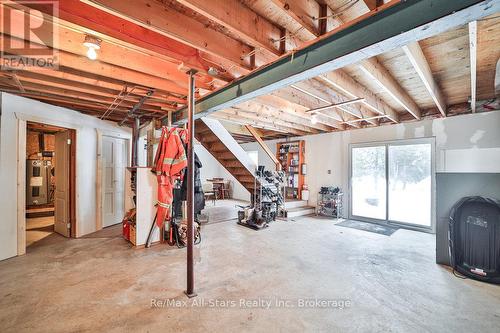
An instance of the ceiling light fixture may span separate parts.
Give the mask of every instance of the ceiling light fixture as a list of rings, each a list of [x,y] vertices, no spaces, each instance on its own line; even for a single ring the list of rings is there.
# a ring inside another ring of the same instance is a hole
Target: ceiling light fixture
[[[311,118],[311,122],[312,124],[316,124],[318,120],[317,117],[316,113],[315,115],[314,113]]]
[[[94,36],[89,35],[85,35],[85,39],[83,45],[88,49],[86,54],[89,60],[96,60],[97,58],[97,54],[96,50],[99,50],[101,46],[101,39],[98,38]]]
[[[209,67],[208,71],[207,71],[209,75],[215,77],[219,75],[219,72],[217,68],[213,67]]]

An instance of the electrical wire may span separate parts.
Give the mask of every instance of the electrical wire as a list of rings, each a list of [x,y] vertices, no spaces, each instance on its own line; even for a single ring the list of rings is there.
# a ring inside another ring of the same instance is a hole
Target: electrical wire
[[[467,277],[459,273],[453,268],[453,275],[458,278],[463,279],[467,279]]]
[[[313,17],[312,19],[315,20],[322,20],[330,18],[334,18],[338,17],[354,6],[360,0],[348,0],[347,2],[335,9],[332,9],[333,14],[325,16],[316,18]],[[344,7],[347,6],[346,8],[341,8]]]
[[[135,89],[135,87],[129,92],[127,92],[127,85],[125,85],[120,92],[109,106],[107,109],[100,118],[101,120],[108,116],[118,108],[129,94]]]
[[[310,17],[312,20],[317,21],[324,20],[330,18],[335,18],[340,16],[353,7],[357,3],[361,0],[348,0],[338,7],[332,10],[332,14],[327,16],[315,18],[316,17]],[[293,32],[286,34],[278,39],[270,39],[271,42],[274,43],[282,42],[296,37],[298,33],[306,28],[302,26]],[[254,49],[241,57],[241,59],[245,59],[249,57],[253,56],[263,51],[265,49],[261,47],[255,47]],[[234,68],[238,66],[234,64],[227,68],[227,69],[217,63],[225,72],[230,72]],[[290,50],[292,58],[291,58],[293,62],[294,55],[297,50],[295,49]],[[210,62],[215,64],[215,62],[211,61]],[[202,58],[205,60],[209,61],[209,60]]]

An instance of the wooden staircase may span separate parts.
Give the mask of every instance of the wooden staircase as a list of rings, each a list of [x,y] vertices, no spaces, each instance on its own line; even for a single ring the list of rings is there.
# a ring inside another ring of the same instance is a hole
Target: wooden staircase
[[[200,118],[195,121],[195,137],[212,156],[228,170],[238,181],[242,185],[251,193],[253,193],[256,167],[257,167],[244,150],[219,121],[211,118]]]

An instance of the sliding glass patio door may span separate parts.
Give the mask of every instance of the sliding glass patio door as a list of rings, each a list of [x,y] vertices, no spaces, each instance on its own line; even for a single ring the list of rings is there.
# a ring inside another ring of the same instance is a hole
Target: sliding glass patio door
[[[362,147],[352,148],[352,176],[351,180],[352,198],[352,215],[374,219],[385,220],[387,215],[386,208],[386,188],[387,184],[386,173],[386,151],[385,146],[374,146],[370,147]]]
[[[393,223],[407,225],[418,228],[431,228],[432,197],[433,181],[433,143],[431,139],[419,139],[371,144],[351,145],[351,218],[383,223]]]
[[[405,145],[388,145],[388,152],[388,218],[389,221],[395,221],[423,227],[431,227],[432,172],[432,161],[431,144],[419,144]]]

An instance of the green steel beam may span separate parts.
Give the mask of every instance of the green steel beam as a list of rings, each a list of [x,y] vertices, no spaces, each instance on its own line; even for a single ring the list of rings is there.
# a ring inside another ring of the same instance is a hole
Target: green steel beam
[[[357,23],[342,30],[330,33],[323,38],[291,55],[285,56],[274,62],[196,101],[195,117],[198,118],[219,110],[225,109],[242,102],[287,86],[360,61],[422,39],[427,38],[500,11],[500,0],[407,0],[391,6]],[[173,115],[173,123],[180,124],[185,123],[187,116],[187,108],[182,108]]]

